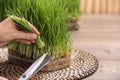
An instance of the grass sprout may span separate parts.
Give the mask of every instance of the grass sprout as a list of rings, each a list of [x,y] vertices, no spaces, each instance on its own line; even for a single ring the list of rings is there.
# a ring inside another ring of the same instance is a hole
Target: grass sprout
[[[66,6],[67,2],[63,2],[65,3],[63,4],[62,0],[13,0],[10,2],[7,0],[8,2],[7,8],[5,10],[6,15],[11,15],[19,17],[28,21],[34,25],[41,34],[39,39],[42,39],[40,40],[36,39],[39,41],[43,40],[42,41],[46,44],[45,45],[43,48],[39,48],[36,44],[28,45],[23,44],[18,42],[11,42],[8,46],[11,52],[10,54],[18,56],[29,59],[36,59],[42,55],[43,54],[47,52],[50,56],[52,53],[55,57],[55,59],[57,59],[69,56],[70,55],[71,45],[71,41],[70,36],[68,32],[68,22],[67,24],[68,18],[68,8],[66,8]],[[24,25],[22,24],[18,24],[22,26]],[[24,26],[29,26],[25,24]],[[29,27],[26,28],[29,30]],[[15,22],[18,23],[20,22]],[[27,27],[22,27],[25,28]]]

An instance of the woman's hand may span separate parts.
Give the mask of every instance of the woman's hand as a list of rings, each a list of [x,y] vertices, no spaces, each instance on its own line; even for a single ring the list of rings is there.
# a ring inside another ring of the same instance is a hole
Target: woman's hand
[[[6,19],[0,23],[0,47],[4,46],[9,43],[9,42],[14,40],[25,44],[31,44],[35,42],[35,40],[40,33],[38,31],[33,25],[28,22],[32,29],[33,29],[34,33],[28,33],[20,30],[10,18],[8,18]]]
[[[0,80],[8,80],[8,79],[1,77],[0,76]]]

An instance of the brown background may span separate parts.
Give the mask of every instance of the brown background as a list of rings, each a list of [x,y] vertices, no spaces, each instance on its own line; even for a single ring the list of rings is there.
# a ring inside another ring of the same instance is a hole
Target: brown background
[[[80,9],[81,8],[82,13],[87,14],[95,13],[100,14],[120,14],[120,0],[81,0],[80,4],[81,3]]]

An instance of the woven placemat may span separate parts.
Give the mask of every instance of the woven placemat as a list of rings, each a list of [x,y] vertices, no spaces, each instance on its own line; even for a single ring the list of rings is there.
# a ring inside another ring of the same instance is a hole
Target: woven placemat
[[[94,56],[89,53],[79,50],[80,51],[76,50],[73,54],[70,66],[64,69],[59,70],[51,72],[38,72],[35,76],[30,79],[33,80],[79,80],[89,76],[95,72],[97,70],[98,66],[98,60],[94,57],[96,56]],[[10,80],[17,80],[22,74],[22,73],[26,70],[18,66],[16,66],[7,62],[4,63],[1,63],[0,66],[0,76],[2,76],[8,78]]]

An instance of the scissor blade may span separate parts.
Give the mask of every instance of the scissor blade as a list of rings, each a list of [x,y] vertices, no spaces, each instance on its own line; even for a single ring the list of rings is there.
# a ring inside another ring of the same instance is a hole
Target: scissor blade
[[[37,69],[34,74],[35,74],[45,66],[46,66],[53,57],[53,55],[52,55],[48,57],[40,64],[40,65]]]
[[[38,68],[41,63],[42,63],[45,58],[47,54],[46,52],[44,55],[43,55],[34,62],[23,74],[18,80],[26,80],[30,78],[28,77],[31,77],[35,72]]]

